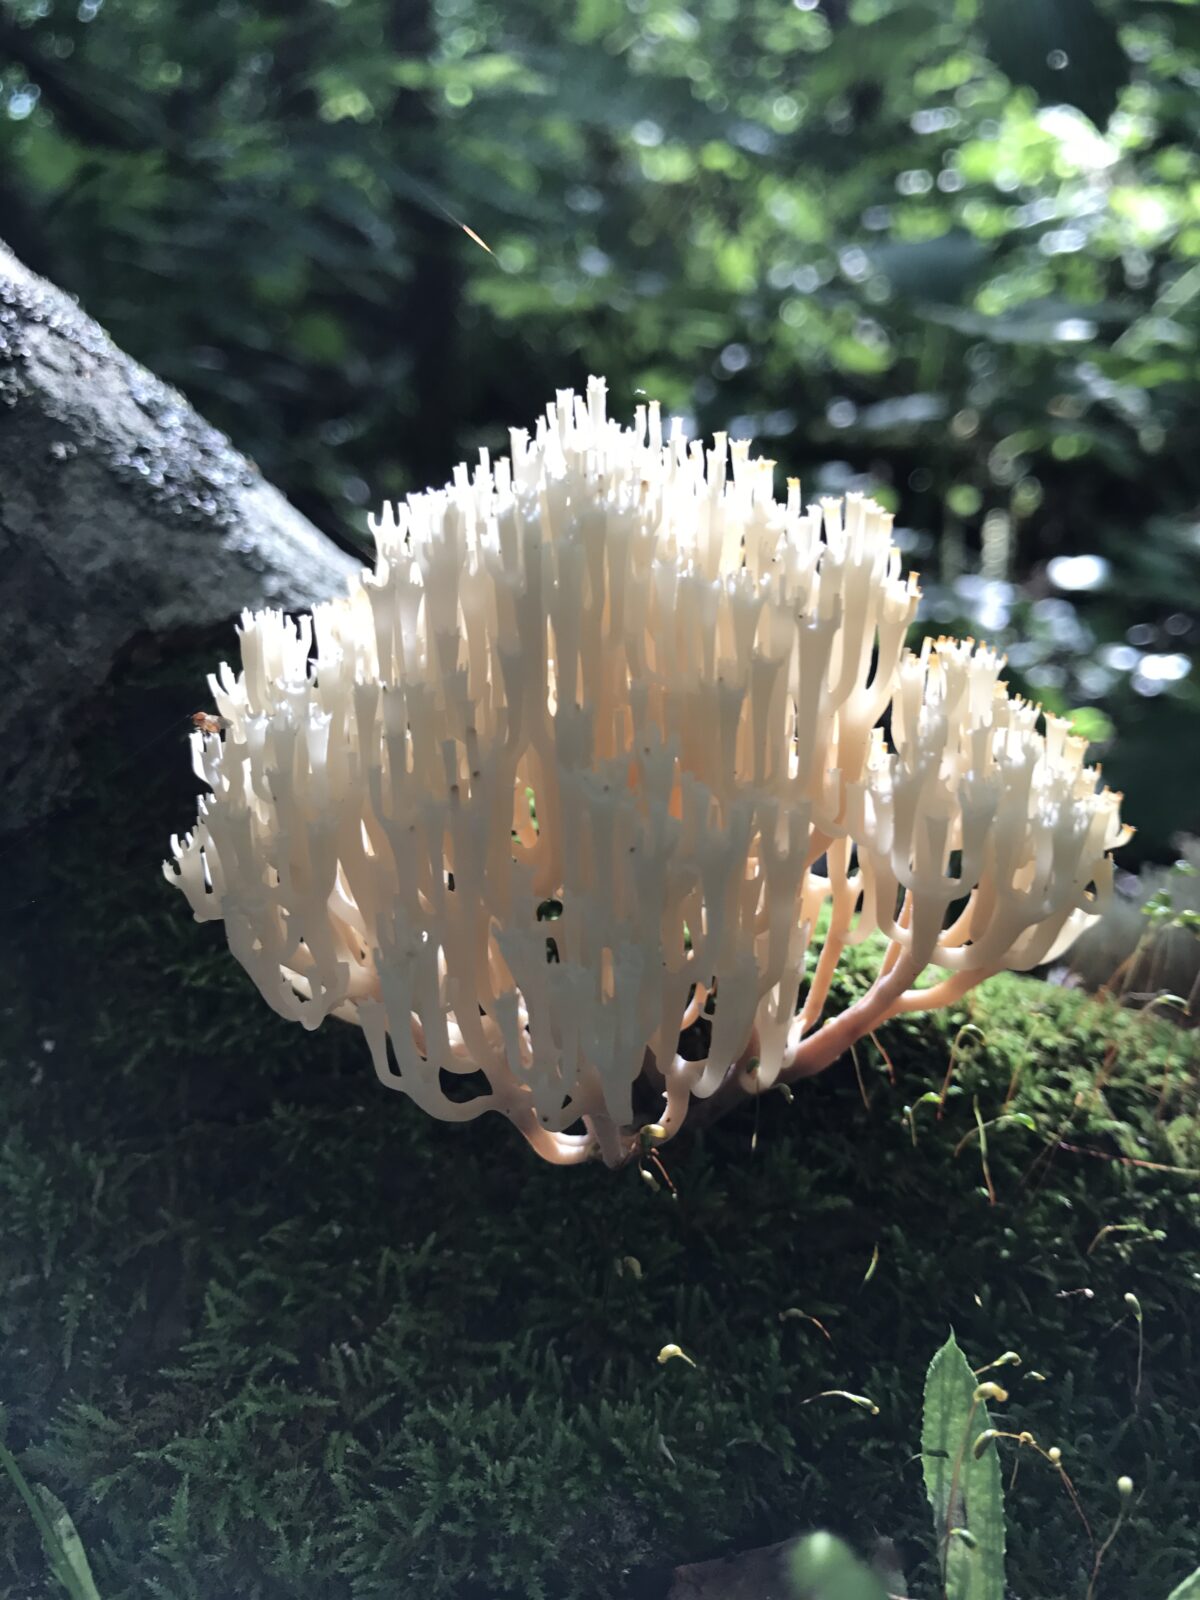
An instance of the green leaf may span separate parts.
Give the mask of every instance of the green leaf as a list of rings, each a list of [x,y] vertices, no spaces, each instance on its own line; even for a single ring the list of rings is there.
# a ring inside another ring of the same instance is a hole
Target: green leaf
[[[976,1377],[952,1335],[932,1360],[926,1377],[922,1431],[922,1464],[927,1493],[932,1509],[947,1600],[1004,1600],[1004,1515],[1000,1465],[994,1445],[987,1446],[977,1460],[972,1446],[991,1425],[985,1405],[973,1401]]]
[[[788,1566],[794,1595],[800,1600],[887,1600],[886,1590],[876,1574],[852,1552],[845,1543],[827,1532],[817,1532],[800,1539],[789,1554]]]
[[[1200,1600],[1200,1567],[1172,1591],[1167,1600]]]
[[[11,1481],[26,1505],[38,1530],[51,1572],[73,1600],[100,1600],[81,1541],[65,1508],[50,1491],[39,1485],[30,1485],[7,1446],[0,1442],[0,1467]]]
[[[899,294],[926,303],[954,303],[961,300],[990,259],[991,252],[986,244],[961,230],[950,230],[935,238],[917,241],[891,241],[873,247],[869,253],[874,266],[885,274],[893,290]]]
[[[43,1485],[35,1485],[35,1493],[39,1496],[57,1539],[62,1561],[54,1561],[56,1573],[74,1600],[100,1600],[85,1550],[69,1513],[59,1499]]]
[[[972,338],[984,338],[999,344],[1024,345],[1069,345],[1085,342],[1085,335],[1093,340],[1101,325],[1119,325],[1130,318],[1129,306],[1116,302],[1075,303],[1052,296],[1027,301],[1010,310],[993,314],[962,308],[932,305],[921,308],[920,314],[928,320]]]

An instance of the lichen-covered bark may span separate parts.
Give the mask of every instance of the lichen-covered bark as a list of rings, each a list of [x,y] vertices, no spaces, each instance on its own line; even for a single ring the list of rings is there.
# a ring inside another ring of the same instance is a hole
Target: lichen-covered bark
[[[72,735],[81,708],[104,681],[124,645],[141,634],[167,635],[232,619],[247,605],[302,609],[338,591],[358,564],[312,526],[178,394],[122,353],[68,296],[31,273],[0,243],[0,832],[48,813],[69,791],[76,765]]]

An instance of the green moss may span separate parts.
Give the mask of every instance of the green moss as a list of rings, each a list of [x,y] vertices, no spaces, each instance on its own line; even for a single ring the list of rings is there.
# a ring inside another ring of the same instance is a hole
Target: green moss
[[[930,1548],[916,1441],[924,1367],[951,1325],[976,1366],[1012,1347],[1024,1357],[997,1423],[1057,1444],[1095,1527],[1108,1526],[1118,1472],[1131,1473],[1139,1493],[1096,1594],[1164,1593],[1200,1559],[1194,1381],[1200,1272],[1200,1188],[1194,1175],[1151,1167],[1200,1168],[1195,1045],[1171,1026],[1023,978],[999,978],[951,1014],[891,1024],[881,1036],[897,1078],[869,1042],[831,1072],[664,1151],[679,1200],[626,1172],[544,1167],[498,1118],[451,1129],[376,1085],[358,1033],[332,1022],[312,1037],[274,1017],[225,950],[221,929],[194,925],[156,871],[166,834],[187,819],[193,786],[175,725],[136,773],[101,750],[95,801],[7,857],[16,908],[0,956],[18,983],[0,1021],[0,1266],[6,1436],[29,1476],[47,1483],[72,1510],[105,1600],[127,1597],[554,1597],[663,1594],[669,1566],[827,1525],[864,1548],[877,1532],[899,1540],[912,1575]],[[1060,1482],[1031,1458],[1008,1496],[1010,1580],[1015,1594],[1082,1596],[1091,1548]],[[28,1590],[42,1564],[27,1517],[0,1502],[0,1576]],[[189,691],[166,683],[135,698],[150,728],[193,709]],[[1032,1118],[987,1127],[990,1203],[975,1122],[999,1117],[1006,1107]],[[1124,1293],[1135,1292],[1144,1312],[1144,1375],[1136,1395],[1138,1341]],[[870,968],[871,951],[854,954],[833,1003],[841,1004]],[[956,1066],[943,1114],[917,1099],[942,1084],[956,1036]],[[833,1398],[809,1399],[830,1388],[871,1395],[878,1417]],[[665,1342],[679,1343],[697,1365],[654,1360]]]

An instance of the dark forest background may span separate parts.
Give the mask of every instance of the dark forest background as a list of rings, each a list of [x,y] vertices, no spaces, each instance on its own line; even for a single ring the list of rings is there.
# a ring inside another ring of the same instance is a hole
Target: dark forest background
[[[726,424],[805,479],[805,495],[864,487],[896,509],[902,544],[925,581],[924,626],[979,634],[1007,645],[1013,679],[1045,705],[1077,714],[1141,831],[1124,859],[1170,858],[1173,833],[1200,827],[1200,386],[1200,5],[1142,0],[345,0],[0,0],[0,231],[27,264],[76,293],[123,347],[180,388],[309,515],[344,544],[365,549],[365,514],[378,500],[444,480],[454,462],[529,422],[555,390],[604,372],[619,415],[643,388],[706,431]]]

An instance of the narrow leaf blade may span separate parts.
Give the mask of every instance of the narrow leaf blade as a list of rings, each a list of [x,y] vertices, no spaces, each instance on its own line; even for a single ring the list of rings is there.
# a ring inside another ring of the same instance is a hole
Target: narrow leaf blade
[[[971,1448],[979,1434],[991,1426],[985,1405],[972,1403],[977,1379],[952,1334],[930,1363],[926,1379],[922,1431],[922,1465],[927,1494],[933,1513],[939,1559],[948,1600],[1004,1600],[1004,1526],[1003,1495],[999,1459],[994,1447],[986,1449],[977,1461]],[[968,1531],[970,1543],[954,1534],[956,1528]]]

